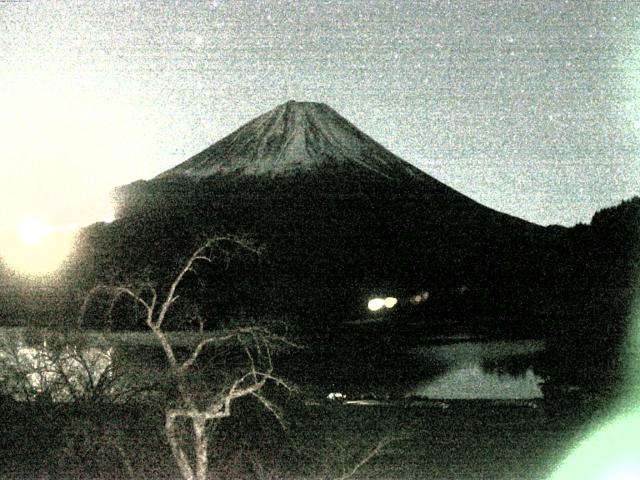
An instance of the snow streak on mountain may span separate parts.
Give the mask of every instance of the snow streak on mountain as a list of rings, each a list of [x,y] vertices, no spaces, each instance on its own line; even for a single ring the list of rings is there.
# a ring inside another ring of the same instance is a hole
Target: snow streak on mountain
[[[254,119],[223,139],[179,165],[161,174],[158,178],[180,175],[195,177],[208,177],[214,175],[259,175],[276,176],[331,169],[365,171],[389,178],[404,179],[425,177],[424,173],[398,157],[363,133],[327,105],[319,103],[289,101]]]

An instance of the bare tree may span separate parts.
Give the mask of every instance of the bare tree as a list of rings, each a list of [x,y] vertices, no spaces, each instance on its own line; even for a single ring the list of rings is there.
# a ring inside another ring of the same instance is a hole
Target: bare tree
[[[290,390],[291,386],[273,374],[272,355],[276,349],[293,344],[262,326],[242,326],[219,332],[208,332],[203,328],[204,320],[200,322],[195,341],[185,346],[183,341],[177,349],[177,333],[167,328],[169,313],[179,298],[178,290],[188,274],[196,274],[198,265],[220,259],[229,262],[232,250],[239,248],[258,255],[258,250],[248,241],[233,237],[215,237],[208,240],[193,252],[181,267],[165,293],[160,293],[149,281],[131,285],[97,285],[87,295],[79,316],[82,321],[92,298],[100,293],[106,293],[110,298],[109,315],[117,301],[122,298],[128,298],[141,307],[146,325],[158,341],[164,353],[172,381],[176,388],[176,401],[166,407],[164,429],[174,458],[184,480],[204,480],[208,474],[208,440],[206,431],[207,423],[231,416],[234,401],[243,397],[254,397],[282,423],[282,417],[276,406],[265,397],[262,390],[268,382]],[[194,380],[193,371],[206,350],[222,348],[235,348],[244,359],[234,368],[229,368],[224,372],[226,380],[213,391],[203,394],[202,387]],[[186,448],[179,431],[178,424],[179,420],[185,420],[192,426],[191,439],[193,454]]]
[[[112,360],[113,348],[83,348],[75,343],[71,335],[63,332],[44,329],[37,340],[25,340],[26,334],[19,331],[7,332],[0,342],[0,390],[18,401],[35,402],[47,401],[52,402],[114,401],[116,391],[123,395],[127,392]]]

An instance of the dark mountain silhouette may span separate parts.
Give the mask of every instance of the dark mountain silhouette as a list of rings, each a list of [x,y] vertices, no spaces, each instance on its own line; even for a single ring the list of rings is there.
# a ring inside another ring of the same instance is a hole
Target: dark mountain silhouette
[[[557,235],[547,229],[504,214],[481,205],[400,159],[356,128],[328,106],[316,103],[288,102],[250,122],[197,155],[151,180],[137,182],[117,190],[121,205],[120,220],[109,226],[97,226],[85,233],[89,254],[81,261],[95,273],[113,269],[135,272],[149,267],[164,277],[202,236],[219,233],[245,234],[265,247],[260,260],[243,259],[213,277],[205,301],[219,318],[232,317],[240,310],[254,316],[287,314],[306,326],[329,326],[371,317],[365,307],[368,299],[376,295],[394,295],[402,300],[388,320],[420,324],[426,335],[439,329],[462,328],[495,329],[496,321],[522,314],[528,317],[516,325],[500,320],[502,327],[515,331],[532,330],[532,306],[542,302],[546,271],[539,269],[539,257]],[[431,292],[429,306],[409,308],[406,298],[425,289]]]

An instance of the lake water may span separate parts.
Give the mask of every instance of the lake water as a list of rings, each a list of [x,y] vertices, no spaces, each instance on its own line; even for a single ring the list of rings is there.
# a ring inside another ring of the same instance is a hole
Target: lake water
[[[533,364],[534,356],[545,350],[544,342],[532,340],[522,341],[466,341],[442,345],[424,346],[416,348],[413,353],[424,361],[439,366],[444,372],[440,375],[420,383],[412,389],[409,395],[435,399],[535,399],[544,397],[540,386],[544,383],[543,378],[536,373]]]
[[[415,348],[411,353],[421,365],[433,366],[433,375],[421,382],[417,382],[404,391],[406,395],[437,399],[534,399],[543,397],[541,387],[543,380],[534,368],[534,357],[546,349],[543,341],[490,341],[451,339],[439,339],[432,343]],[[3,366],[0,378],[7,387],[7,373],[12,370],[27,371],[28,396],[37,396],[45,390],[63,384],[60,375],[51,366],[50,352],[23,344],[17,331],[5,331],[2,340],[3,347],[0,352],[0,362]],[[113,350],[105,343],[92,338],[79,351],[74,348],[56,351],[57,366],[61,366],[79,394],[83,394],[84,386],[92,387],[91,382],[97,381],[110,371]],[[130,335],[115,349],[126,358],[128,375],[141,378],[149,378],[153,370],[161,370],[165,364],[154,338],[147,334]],[[68,386],[64,386],[57,401],[69,400]],[[143,349],[160,355],[152,362],[142,353]],[[19,388],[20,399],[12,392],[14,398],[24,400],[24,388]],[[39,373],[45,370],[51,372],[44,376]],[[141,364],[135,360],[142,356]],[[124,351],[135,350],[133,354]]]

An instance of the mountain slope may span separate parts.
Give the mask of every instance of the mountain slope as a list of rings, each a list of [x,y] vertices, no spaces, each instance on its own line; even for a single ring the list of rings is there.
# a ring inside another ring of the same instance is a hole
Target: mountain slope
[[[351,168],[365,170],[384,177],[401,179],[421,177],[424,173],[397,157],[363,133],[325,104],[289,101],[249,122],[228,136],[176,167],[161,174],[158,179],[181,174],[200,178],[215,175],[284,175],[319,169]]]
[[[548,230],[481,205],[402,160],[363,133],[329,107],[318,103],[288,102],[255,119],[188,160],[150,180],[137,182],[117,190],[121,202],[120,221],[86,234],[88,256],[82,260],[96,272],[118,269],[134,273],[151,265],[161,278],[167,278],[177,262],[201,237],[224,232],[252,237],[266,251],[257,264],[242,264],[209,289],[217,296],[208,300],[219,315],[221,311],[249,310],[255,315],[284,314],[302,318],[322,317],[324,321],[344,321],[367,315],[366,300],[374,294],[403,296],[427,288],[436,293],[429,315],[449,318],[473,311],[476,317],[504,316],[525,308],[521,299],[542,296],[544,279],[534,260],[547,241]],[[462,303],[456,291],[469,291]]]
[[[465,221],[459,217],[472,217],[481,223],[486,216],[492,217],[490,222],[517,224],[524,229],[538,230],[537,226],[511,216],[493,211],[445,185],[397,156],[369,137],[327,105],[319,103],[289,101],[258,117],[184,162],[148,181],[137,182],[119,189],[118,195],[125,210],[137,205],[138,209],[161,208],[162,203],[174,206],[220,202],[220,196],[231,195],[244,197],[247,202],[268,191],[291,197],[295,192],[332,195],[345,200],[357,196],[378,196],[386,190],[390,204],[398,200],[424,202],[428,210],[426,214],[432,221],[445,222]]]

